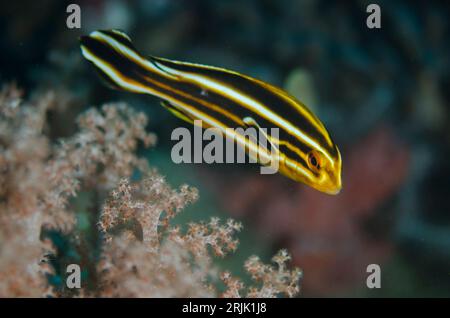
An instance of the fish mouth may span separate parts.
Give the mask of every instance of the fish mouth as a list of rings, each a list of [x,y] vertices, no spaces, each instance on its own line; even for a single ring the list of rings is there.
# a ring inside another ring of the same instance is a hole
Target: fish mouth
[[[312,182],[298,173],[296,173],[296,170],[290,169],[280,169],[280,173],[284,175],[297,182],[300,182],[316,190],[326,194],[332,195],[336,195],[340,193],[342,186],[341,178],[340,174],[336,175],[332,173],[329,173],[327,178],[324,182],[320,183]]]
[[[331,195],[336,195],[340,193],[342,189],[342,183],[340,173],[333,181],[331,186],[330,186],[326,192],[327,193]]]
[[[324,193],[331,195],[335,195],[339,194],[342,189],[342,184],[340,176],[339,175],[332,178],[325,183],[314,186],[312,187]]]
[[[313,188],[323,193],[331,195],[335,195],[339,194],[342,188],[340,185],[309,185]]]
[[[342,177],[341,164],[339,160],[338,170],[328,170],[328,178],[327,182],[323,185],[324,190],[321,190],[324,192],[331,195],[335,195],[339,194],[342,189]]]
[[[338,188],[326,190],[322,192],[332,195],[335,195],[339,194],[342,188],[343,187],[338,187]]]

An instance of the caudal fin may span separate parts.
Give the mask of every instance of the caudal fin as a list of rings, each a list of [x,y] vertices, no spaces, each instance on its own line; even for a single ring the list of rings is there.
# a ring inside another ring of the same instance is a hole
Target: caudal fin
[[[87,36],[80,37],[80,43],[82,55],[90,62],[92,63],[102,78],[112,87],[117,89],[139,93],[147,93],[154,94],[154,90],[149,83],[148,78],[158,76],[168,76],[152,62],[146,59],[135,49],[129,37],[121,31],[115,30],[99,30],[91,33]]]

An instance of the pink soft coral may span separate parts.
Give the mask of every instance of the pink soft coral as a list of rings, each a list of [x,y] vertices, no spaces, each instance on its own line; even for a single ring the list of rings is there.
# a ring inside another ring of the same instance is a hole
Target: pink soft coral
[[[230,219],[223,225],[216,217],[205,223],[189,223],[186,231],[170,225],[170,220],[199,197],[197,190],[185,185],[176,190],[172,189],[156,171],[149,168],[146,160],[134,155],[139,142],[148,147],[155,143],[157,137],[146,132],[147,117],[122,104],[106,104],[100,110],[90,109],[78,118],[79,132],[53,145],[45,133],[47,113],[55,107],[65,109],[59,104],[67,101],[50,92],[31,103],[23,103],[20,92],[15,86],[4,87],[0,96],[0,297],[33,297],[47,295],[60,296],[65,294],[51,289],[45,276],[52,271],[44,256],[53,250],[50,241],[40,241],[42,227],[53,228],[71,236],[76,222],[76,215],[71,200],[77,198],[82,190],[95,193],[99,201],[95,204],[103,206],[97,227],[104,236],[102,259],[96,267],[100,278],[95,286],[79,291],[79,296],[168,297],[211,297],[219,294],[210,282],[219,280],[219,275],[213,263],[213,254],[222,257],[236,249],[238,244],[234,234],[241,229],[241,224]],[[288,256],[284,252],[276,259],[278,271],[252,257],[245,266],[254,279],[262,282],[262,287],[250,289],[246,296],[272,297],[281,294],[293,297],[299,290],[300,271],[290,271],[284,266]],[[221,276],[229,289],[222,295],[239,295],[244,286],[229,274]],[[143,180],[132,183],[128,179],[137,168],[145,176]]]

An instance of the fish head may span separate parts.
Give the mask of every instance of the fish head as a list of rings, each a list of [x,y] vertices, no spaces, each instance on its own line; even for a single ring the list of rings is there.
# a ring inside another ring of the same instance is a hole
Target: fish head
[[[333,145],[333,151],[327,152],[322,152],[321,150],[311,149],[300,160],[297,158],[284,158],[282,166],[280,170],[283,174],[296,181],[301,182],[317,190],[328,194],[335,195],[339,193],[342,187],[341,173],[342,169],[342,162],[340,152],[336,145]]]

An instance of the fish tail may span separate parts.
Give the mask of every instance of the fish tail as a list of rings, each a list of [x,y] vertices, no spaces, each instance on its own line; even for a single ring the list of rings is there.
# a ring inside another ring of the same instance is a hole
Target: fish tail
[[[110,87],[120,90],[138,93],[147,93],[157,95],[157,91],[152,87],[151,83],[163,77],[172,77],[151,60],[144,58],[134,47],[129,37],[124,32],[117,30],[101,30],[90,33],[89,35],[80,37],[80,43],[82,55],[94,66],[101,78],[103,78]]]

